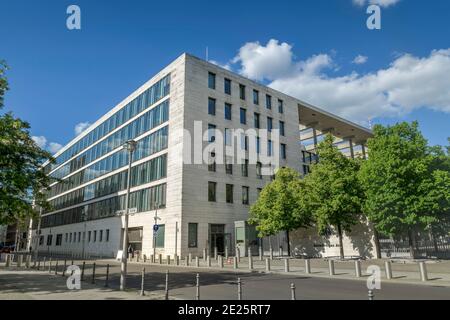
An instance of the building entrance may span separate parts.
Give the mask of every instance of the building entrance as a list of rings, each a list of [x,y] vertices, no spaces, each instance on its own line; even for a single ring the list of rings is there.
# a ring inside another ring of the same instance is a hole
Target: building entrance
[[[213,257],[214,253],[215,247],[217,247],[217,251],[219,255],[224,255],[225,251],[225,237],[226,239],[225,230],[225,225],[221,225],[211,224],[209,229],[209,232],[210,253]]]

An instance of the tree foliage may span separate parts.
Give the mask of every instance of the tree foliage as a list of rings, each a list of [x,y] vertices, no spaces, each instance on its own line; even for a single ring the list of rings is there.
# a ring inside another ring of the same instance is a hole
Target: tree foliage
[[[40,168],[44,161],[51,160],[51,155],[47,152],[38,147],[31,137],[29,131],[30,127],[28,123],[14,117],[12,113],[7,113],[0,116],[0,224],[8,224],[22,221],[34,214],[32,206],[34,200],[36,204],[48,208],[48,204],[45,200],[44,193],[50,184],[50,180]],[[0,63],[0,108],[3,108],[5,94],[8,89],[8,84],[5,76],[6,64]]]
[[[361,212],[361,205],[362,191],[357,179],[357,174],[359,167],[358,162],[345,156],[333,145],[334,141],[332,135],[327,135],[325,139],[318,145],[317,153],[319,158],[319,163],[312,166],[312,172],[304,178],[304,184],[305,192],[301,195],[302,201],[307,211],[313,214],[314,220],[320,234],[325,235],[330,234],[332,229],[337,231],[340,243],[340,254],[342,259],[344,258],[343,241],[343,231],[351,232],[353,226],[358,223]]]

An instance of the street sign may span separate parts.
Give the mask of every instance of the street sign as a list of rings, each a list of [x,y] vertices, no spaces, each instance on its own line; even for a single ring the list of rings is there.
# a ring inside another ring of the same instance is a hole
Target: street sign
[[[153,226],[153,230],[156,234],[157,233],[159,229],[159,225],[155,225]]]
[[[138,211],[138,209],[136,208],[130,208],[129,210],[129,214],[136,214]]]

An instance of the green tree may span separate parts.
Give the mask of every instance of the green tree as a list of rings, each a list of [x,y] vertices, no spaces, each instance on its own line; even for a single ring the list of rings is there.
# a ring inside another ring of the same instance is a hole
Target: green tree
[[[430,150],[427,146],[427,142],[419,130],[417,121],[410,124],[405,122],[392,126],[385,127],[380,125],[374,126],[374,138],[368,140],[369,158],[362,165],[359,176],[365,192],[364,212],[379,231],[386,235],[408,235],[411,256],[416,257],[416,244],[415,233],[437,223],[445,210],[445,202],[448,197],[448,173],[444,170],[434,170],[439,166],[444,165]]]
[[[26,220],[34,214],[32,205],[34,200],[37,205],[47,208],[48,204],[45,200],[44,194],[50,183],[50,179],[41,169],[41,165],[46,161],[51,159],[51,155],[47,152],[38,147],[31,137],[29,131],[30,127],[28,123],[16,118],[11,113],[7,113],[0,116],[0,224],[10,224]],[[0,108],[4,108],[4,96],[8,88],[8,84],[5,74],[7,69],[6,65],[3,61],[0,65]]]
[[[305,228],[311,225],[311,217],[305,210],[300,200],[300,196],[303,191],[302,182],[298,172],[290,168],[280,168],[275,176],[275,179],[262,190],[260,196],[254,205],[250,209],[250,214],[249,223],[255,225],[261,237],[274,235],[280,232],[285,231],[287,235],[288,249],[289,254],[291,253],[289,233],[300,228]]]
[[[334,139],[331,135],[327,135],[323,141],[318,145],[317,153],[319,158],[319,163],[312,166],[312,172],[304,178],[304,191],[301,195],[303,205],[307,210],[313,214],[315,223],[320,235],[326,235],[330,233],[332,228],[337,229],[340,247],[340,257],[344,260],[343,231],[350,232],[353,226],[358,223],[361,215],[361,204],[362,192],[357,177],[357,173],[359,169],[359,162],[345,156],[333,145]]]

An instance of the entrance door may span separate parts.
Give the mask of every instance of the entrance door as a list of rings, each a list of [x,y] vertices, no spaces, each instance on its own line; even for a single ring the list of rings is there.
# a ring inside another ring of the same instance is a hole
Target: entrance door
[[[214,248],[217,247],[218,254],[220,255],[224,255],[225,251],[225,225],[217,225],[211,224],[210,227],[210,235],[209,237],[211,246],[210,249],[211,253],[209,254],[214,255]]]

